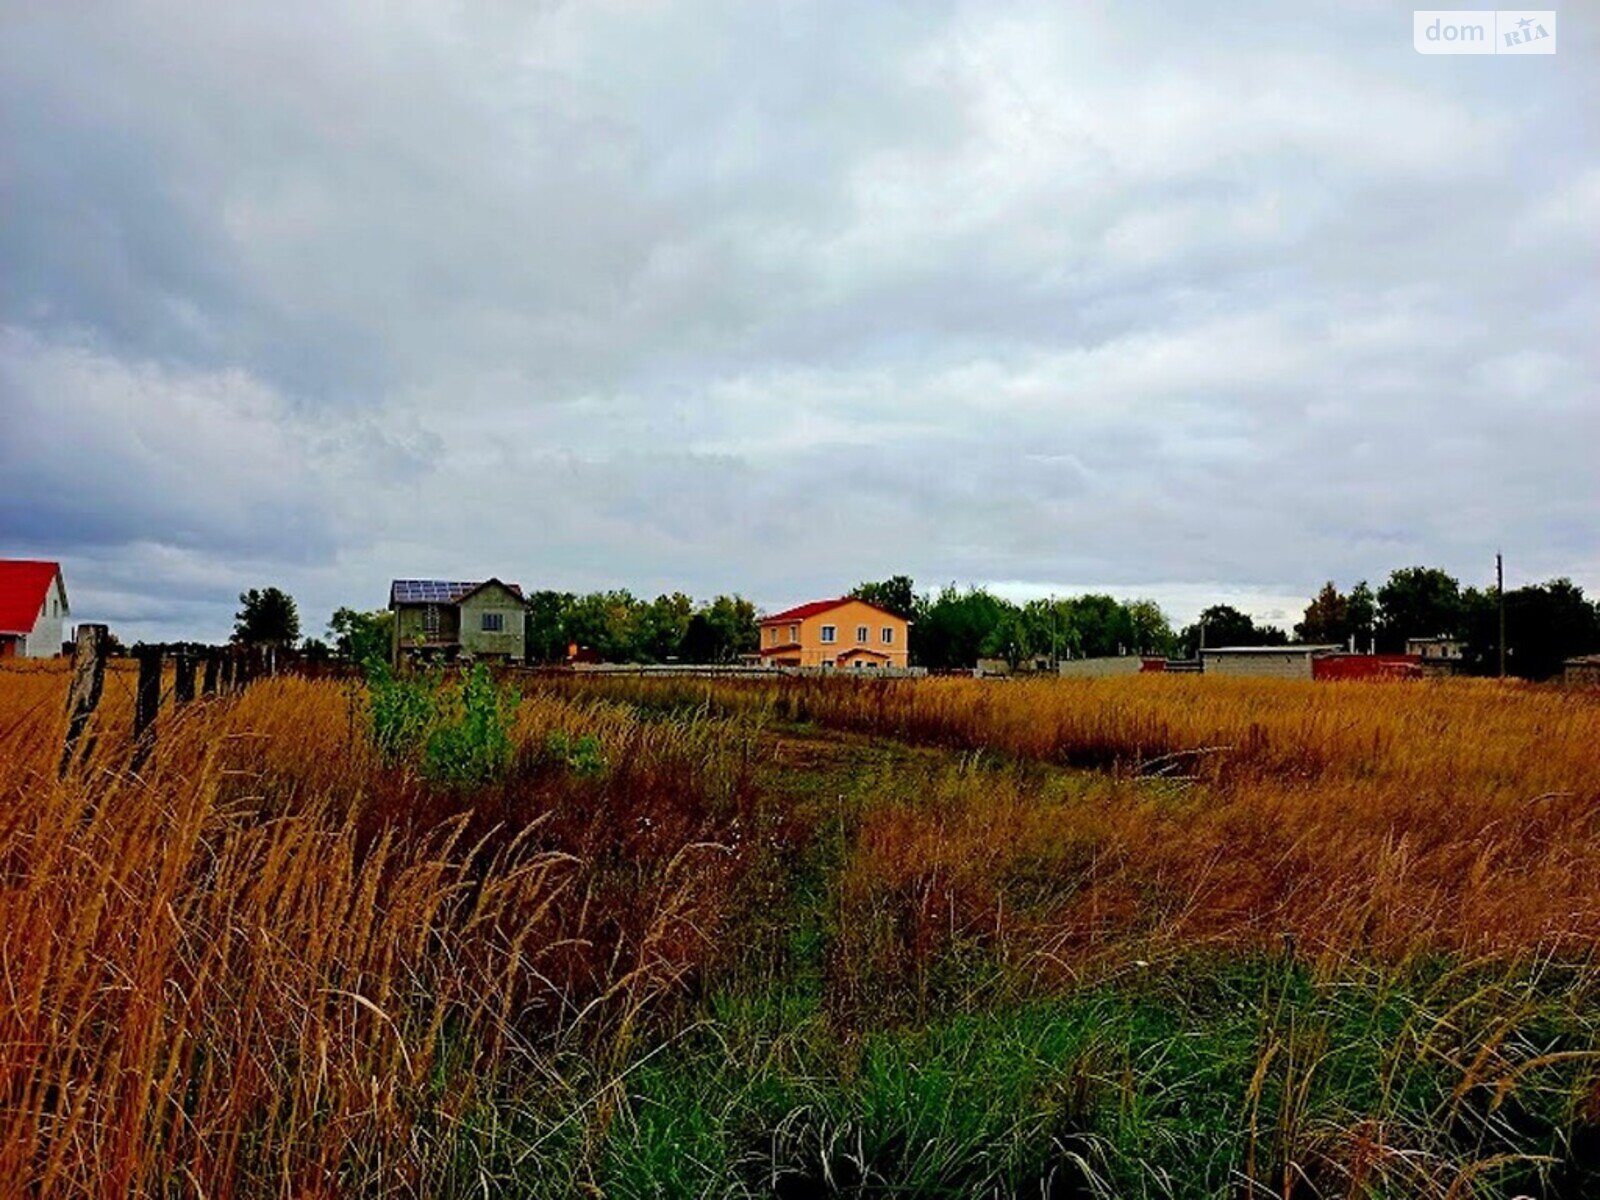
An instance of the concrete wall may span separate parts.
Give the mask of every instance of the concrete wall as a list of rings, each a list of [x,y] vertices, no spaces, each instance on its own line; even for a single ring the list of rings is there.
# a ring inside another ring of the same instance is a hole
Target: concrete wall
[[[519,662],[524,658],[526,625],[524,604],[521,598],[507,588],[492,584],[475,592],[465,598],[459,606],[459,627],[462,653],[477,656],[503,656]],[[501,630],[497,632],[483,629],[484,614],[499,614]]]
[[[65,625],[69,612],[66,595],[59,572],[48,589],[33,630],[23,639],[18,651],[22,657],[52,657],[60,655],[62,651]]]
[[[1059,664],[1059,673],[1061,677],[1082,678],[1097,678],[1140,673],[1143,667],[1143,657],[1136,655],[1062,660]]]
[[[1266,653],[1233,653],[1207,650],[1202,652],[1203,673],[1227,676],[1312,680],[1312,655],[1306,652],[1289,650]]]

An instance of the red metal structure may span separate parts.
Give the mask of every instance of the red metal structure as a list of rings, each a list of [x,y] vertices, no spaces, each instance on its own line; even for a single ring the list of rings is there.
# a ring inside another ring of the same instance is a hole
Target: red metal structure
[[[1317,656],[1312,659],[1312,679],[1322,681],[1355,680],[1381,680],[1421,678],[1423,673],[1420,658],[1416,656],[1397,654],[1365,655],[1357,654],[1330,654]]]

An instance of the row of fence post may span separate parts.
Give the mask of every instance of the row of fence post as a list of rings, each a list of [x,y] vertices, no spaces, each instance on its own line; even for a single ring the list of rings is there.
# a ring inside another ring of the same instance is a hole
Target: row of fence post
[[[183,649],[172,654],[175,672],[172,695],[175,707],[187,706],[197,699],[197,674],[199,678],[199,695],[208,698],[239,692],[257,678],[277,674],[278,663],[275,651],[269,647],[226,646],[217,648]],[[73,671],[67,704],[68,726],[59,773],[66,775],[103,692],[106,660],[109,648],[109,631],[105,625],[79,625],[73,655]],[[160,709],[166,652],[160,646],[139,646],[134,653],[138,668],[134,697],[133,744],[135,769],[143,763],[154,743],[156,720]],[[93,754],[94,738],[84,744],[84,758]]]

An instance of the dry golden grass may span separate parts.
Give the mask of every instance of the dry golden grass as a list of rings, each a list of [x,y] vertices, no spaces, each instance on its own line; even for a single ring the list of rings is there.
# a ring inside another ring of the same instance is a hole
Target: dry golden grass
[[[579,680],[538,683],[515,715],[516,762],[507,778],[465,793],[383,763],[367,742],[361,689],[336,682],[265,680],[240,696],[162,712],[154,753],[130,770],[131,670],[113,669],[87,758],[58,780],[67,672],[55,664],[0,669],[0,1174],[21,1195],[429,1193],[463,1186],[462,1141],[506,1100],[600,1146],[623,1091],[615,1082],[578,1097],[561,1064],[580,1052],[596,1080],[617,1080],[698,981],[735,978],[729,960],[779,962],[798,911],[786,888],[821,862],[830,937],[821,967],[826,1017],[842,1034],[935,1009],[941,987],[1034,995],[1206,949],[1381,964],[1445,955],[1456,961],[1585,963],[1600,939],[1600,702],[1594,695],[1489,683],[1321,685],[1146,677],[1092,682]],[[831,750],[790,774],[827,784],[780,803],[778,734],[805,742],[815,728],[942,749],[863,775]],[[1459,1075],[1515,1089],[1527,1058],[1501,1055],[1491,1014],[1461,1033]],[[544,749],[555,732],[594,734],[606,760],[598,777],[551,762]],[[1375,1149],[1341,1122],[1318,1143],[1353,1173]],[[787,986],[784,965],[739,987]]]
[[[659,746],[664,735],[614,706],[535,697],[518,711],[518,745],[535,748],[551,728],[597,731],[621,758],[616,775],[640,801],[677,787],[671,821],[621,828],[560,773],[530,769],[485,797],[426,788],[407,771],[384,769],[367,747],[357,695],[339,684],[264,680],[239,697],[163,712],[155,751],[137,773],[128,769],[131,675],[113,670],[89,759],[57,780],[66,680],[64,669],[0,671],[0,1178],[36,1197],[151,1193],[326,1195],[375,1190],[424,1194],[454,1156],[454,1125],[506,1077],[536,1097],[553,1047],[579,1040],[600,1056],[622,1057],[643,1007],[675,986],[706,951],[730,856],[705,849],[712,798],[693,779],[724,750],[712,732],[700,744]]]
[[[1306,949],[1398,955],[1421,951],[1590,950],[1600,941],[1600,698],[1592,693],[1491,682],[1338,684],[1139,676],[1098,681],[806,680],[781,685],[632,680],[607,685],[609,692],[653,704],[701,702],[977,754],[932,790],[869,809],[847,875],[852,894],[896,909],[919,929],[986,930],[1071,973],[1097,947],[1140,956],[1209,943],[1258,944],[1291,935]],[[985,754],[1058,767],[1094,767],[1092,775],[974,770]]]

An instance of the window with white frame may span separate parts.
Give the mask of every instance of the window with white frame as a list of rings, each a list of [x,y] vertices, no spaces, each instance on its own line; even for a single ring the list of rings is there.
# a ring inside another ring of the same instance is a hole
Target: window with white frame
[[[423,616],[423,630],[426,635],[437,635],[441,628],[441,617],[440,606],[436,604],[430,604],[424,607]]]
[[[821,628],[821,641],[825,644],[831,644],[836,642],[837,638],[837,627],[834,625],[823,625]]]
[[[894,640],[894,628],[886,626],[881,628],[881,639],[883,644],[888,645],[893,644]]]
[[[857,627],[857,643],[863,645],[867,644],[869,640],[869,627],[865,625],[861,625]]]
[[[499,612],[483,612],[481,616],[481,631],[486,632],[504,632],[504,614]]]

